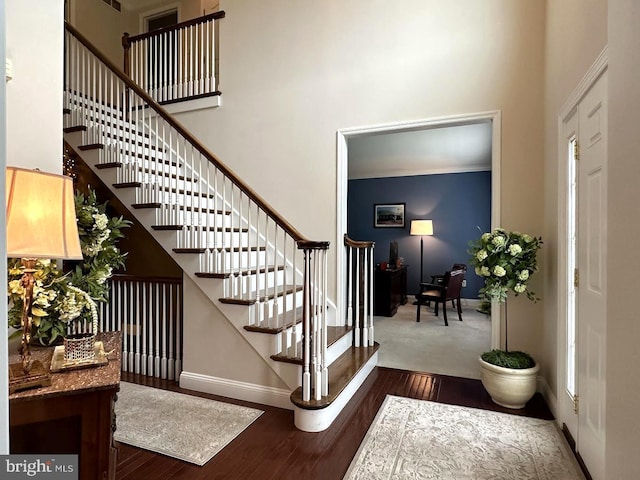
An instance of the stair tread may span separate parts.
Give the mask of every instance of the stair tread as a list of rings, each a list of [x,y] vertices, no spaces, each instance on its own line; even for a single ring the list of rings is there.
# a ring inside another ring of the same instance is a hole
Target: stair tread
[[[107,162],[103,163],[99,163],[94,166],[98,169],[120,168],[122,166],[122,162]]]
[[[226,210],[214,209],[198,207],[192,207],[189,206],[185,207],[178,207],[182,210],[193,211],[203,213],[211,214],[230,215],[232,211]],[[130,206],[135,209],[158,208],[162,207],[163,204],[159,202],[149,202],[145,203],[135,203]]]
[[[290,398],[293,404],[300,408],[312,410],[325,408],[332,404],[353,378],[367,362],[379,349],[379,344],[374,341],[374,346],[366,347],[352,347],[346,351],[339,357],[328,367],[329,383],[329,395],[318,400],[312,399],[308,401],[302,401],[302,387],[298,387],[291,395]]]
[[[166,193],[176,193],[180,195],[191,194],[191,196],[196,197],[210,198],[211,199],[215,197],[215,193],[209,193],[199,192],[195,193],[187,191],[183,189],[167,188],[160,186],[159,191]],[[115,188],[131,188],[133,187],[137,188],[142,187],[143,183],[139,181],[134,181],[132,182],[128,182],[114,183],[113,186]]]
[[[160,150],[153,145],[144,145],[139,141],[137,145],[133,144],[136,142],[130,142],[126,139],[122,139],[121,142],[127,142],[121,148],[123,152],[128,155],[136,154],[140,155],[141,153],[137,151],[137,147],[154,151],[154,153],[166,153],[166,150]],[[86,144],[78,146],[78,149],[82,150],[99,149],[103,149],[108,145],[104,143],[100,142],[94,142],[96,143]],[[132,146],[135,149],[131,149]]]
[[[279,265],[277,266],[270,266],[266,268],[261,268],[241,269],[234,272],[196,272],[195,275],[201,278],[215,278],[222,279],[231,277],[233,275],[241,275],[243,276],[259,274],[263,274],[266,272],[271,272],[284,270],[284,265]]]
[[[341,327],[337,327],[327,326],[327,345],[330,346],[337,342],[339,340],[345,335],[352,331],[352,328],[347,326]],[[302,357],[295,357],[284,354],[276,354],[270,356],[271,360],[302,365],[303,361]],[[270,332],[259,332],[262,333],[272,333]],[[255,330],[249,330],[250,331],[257,331]]]
[[[225,297],[218,299],[221,303],[246,305],[250,305],[260,301],[262,302],[273,299],[277,297],[304,290],[303,289],[302,285],[291,286],[293,285],[279,286],[275,293],[271,291],[266,294],[259,294],[253,298],[253,296],[245,299],[229,297]]]
[[[217,249],[219,248],[212,248],[216,250],[221,250],[227,252],[234,252],[263,251],[267,250],[265,246],[256,247],[255,245],[251,247],[228,247]],[[209,249],[202,247],[178,247],[171,249],[176,253],[204,253]]]
[[[134,157],[145,161],[154,162],[152,163],[167,165],[173,167],[179,167],[180,165],[174,160],[158,158],[157,157],[135,152],[124,151],[124,157]]]
[[[94,143],[90,144],[86,144],[77,146],[79,150],[84,151],[95,149],[104,149],[104,144],[100,143]]]
[[[242,228],[238,227],[224,227],[207,226],[199,226],[201,229],[211,231],[222,231],[230,233],[245,233],[249,231],[249,229],[245,227]],[[186,226],[190,225],[175,224],[170,225],[152,225],[151,228],[155,230],[171,230],[169,231],[178,230],[182,230]]]
[[[65,133],[69,133],[85,131],[87,130],[87,127],[83,125],[79,125],[75,126],[67,127],[63,128],[63,132]]]
[[[273,327],[266,325],[245,325],[243,328],[247,331],[270,334],[277,334],[298,324],[302,322],[303,318],[302,317],[303,311],[302,307],[298,307],[294,314],[287,312],[288,317],[295,316],[295,321],[289,321],[282,325]]]

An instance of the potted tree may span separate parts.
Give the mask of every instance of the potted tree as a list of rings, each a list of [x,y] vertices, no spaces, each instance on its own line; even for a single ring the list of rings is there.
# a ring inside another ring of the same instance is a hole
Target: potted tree
[[[475,268],[475,272],[484,279],[485,286],[479,292],[484,300],[504,305],[505,319],[505,350],[493,350],[482,354],[479,360],[481,369],[481,382],[495,403],[508,408],[522,408],[536,391],[536,375],[540,367],[529,354],[521,351],[510,351],[508,347],[507,299],[510,292],[516,296],[525,295],[530,300],[535,302],[539,299],[528,287],[528,282],[534,272],[538,270],[537,253],[542,244],[542,238],[498,228],[483,234],[479,239],[470,244],[471,263]]]

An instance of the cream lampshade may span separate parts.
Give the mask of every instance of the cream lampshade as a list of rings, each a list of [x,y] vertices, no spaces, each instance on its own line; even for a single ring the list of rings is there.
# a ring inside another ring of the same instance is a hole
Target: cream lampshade
[[[83,259],[77,226],[72,179],[65,176],[12,167],[6,167],[6,233],[7,256],[11,258],[21,258],[24,273],[20,283],[24,289],[22,316],[21,364],[9,365],[9,392],[32,387],[50,385],[51,381],[41,362],[36,361],[32,362],[29,347],[31,336],[31,307],[34,282],[34,275],[37,258],[63,259]]]
[[[433,220],[411,220],[411,226],[410,235],[414,235],[429,236],[433,235]]]
[[[421,284],[424,281],[423,276],[423,254],[424,250],[423,245],[423,236],[433,236],[433,220],[412,220],[411,223],[410,235],[421,236],[420,245],[421,249],[420,272],[420,280]]]
[[[65,176],[11,167],[6,168],[6,212],[7,256],[11,258],[83,259],[77,227],[72,178]]]

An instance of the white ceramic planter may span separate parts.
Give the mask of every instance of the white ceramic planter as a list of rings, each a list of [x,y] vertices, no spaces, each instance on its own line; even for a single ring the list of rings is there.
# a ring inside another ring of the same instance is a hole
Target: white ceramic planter
[[[539,364],[527,369],[513,369],[496,366],[486,362],[479,358],[482,384],[490,395],[492,399],[496,404],[509,408],[518,409],[523,408],[536,392],[537,378],[537,374],[539,370]]]

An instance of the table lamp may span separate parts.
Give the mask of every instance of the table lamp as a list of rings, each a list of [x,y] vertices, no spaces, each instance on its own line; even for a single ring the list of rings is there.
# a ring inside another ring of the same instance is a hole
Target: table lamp
[[[421,237],[420,243],[421,249],[420,274],[420,283],[424,282],[423,275],[423,240],[424,236],[433,236],[433,224],[432,220],[412,220],[411,223],[410,235],[420,235]]]
[[[73,183],[71,177],[12,167],[6,167],[6,234],[7,258],[21,258],[24,273],[21,279],[21,285],[24,290],[22,316],[21,320],[22,334],[20,350],[21,362],[9,365],[9,385],[10,393],[27,388],[50,385],[51,381],[48,373],[40,361],[32,361],[29,345],[31,338],[31,310],[36,262],[38,258],[55,259],[83,259],[82,255],[77,226],[74,198]]]

